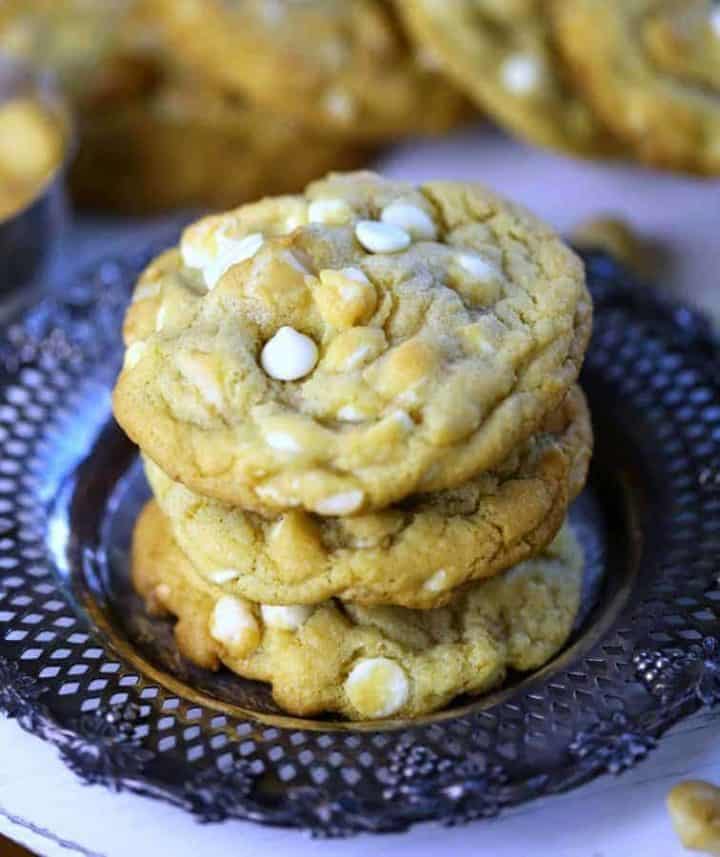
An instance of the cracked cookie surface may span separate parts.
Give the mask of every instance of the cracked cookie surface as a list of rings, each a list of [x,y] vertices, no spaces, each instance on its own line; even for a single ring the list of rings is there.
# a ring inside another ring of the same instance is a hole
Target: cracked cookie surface
[[[352,515],[382,508],[409,495],[453,488],[501,463],[561,403],[578,374],[590,333],[592,312],[581,263],[556,235],[532,216],[477,185],[437,181],[418,188],[365,173],[335,175],[311,185],[303,196],[273,198],[198,222],[184,232],[179,252],[170,252],[141,282],[125,326],[128,351],[114,394],[115,417],[130,436],[167,474],[197,493],[269,515],[297,507],[323,515]]]
[[[545,0],[396,0],[396,6],[418,41],[474,100],[503,126],[533,143],[582,155],[605,156],[620,154],[619,146],[605,127],[578,95],[563,67],[554,44]]]
[[[171,531],[157,504],[150,502],[138,520],[133,543],[133,582],[153,613],[177,616],[175,635],[180,653],[201,666],[216,670],[222,663],[238,675],[271,683],[275,702],[286,711],[304,716],[334,710],[355,721],[397,716],[415,717],[442,708],[460,693],[477,694],[501,684],[508,669],[528,670],[540,667],[566,643],[579,608],[583,569],[583,551],[567,525],[545,552],[496,578],[470,586],[445,607],[420,612],[397,607],[361,607],[333,600],[311,607],[268,607],[239,598],[223,584],[212,584],[199,575],[173,540]]]
[[[651,164],[707,174],[720,174],[720,7],[708,0],[574,0],[554,0],[552,11],[560,48],[592,105],[619,137],[631,145],[638,156]]]
[[[456,125],[469,114],[467,102],[437,70],[427,66],[409,45],[389,3],[374,0],[356,0],[340,3],[335,0],[305,0],[301,4],[290,0],[200,0],[153,0],[164,21],[168,39],[178,55],[197,69],[199,74],[250,97],[254,102],[298,119],[309,127],[355,139],[370,140],[421,133],[440,133]]]
[[[336,596],[361,604],[390,604],[425,609],[449,602],[458,586],[496,574],[539,552],[555,535],[565,517],[568,506],[584,485],[592,444],[590,420],[582,392],[576,387],[542,430],[495,471],[482,475],[454,490],[416,496],[393,508],[349,518],[320,517],[295,509],[272,521],[201,497],[169,479],[157,466],[146,460],[146,470],[156,501],[167,517],[175,540],[207,582],[223,579],[229,591],[258,602],[283,605],[312,604]]]

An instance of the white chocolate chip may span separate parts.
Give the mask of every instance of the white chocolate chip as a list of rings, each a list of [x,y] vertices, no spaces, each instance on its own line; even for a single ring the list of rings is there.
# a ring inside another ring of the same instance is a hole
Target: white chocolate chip
[[[370,280],[360,268],[350,266],[339,270],[338,273],[348,279],[363,285],[370,285]],[[322,279],[323,272],[321,271],[320,275]]]
[[[361,549],[376,547],[379,543],[379,540],[376,538],[356,538],[352,540],[352,544],[354,548]]]
[[[135,368],[140,361],[147,348],[147,346],[145,342],[138,341],[131,344],[127,349],[125,353],[123,367],[126,370]]]
[[[410,688],[408,679],[403,669],[394,661],[385,657],[375,657],[361,660],[354,666],[344,684],[344,688],[350,702],[361,715],[372,719],[386,717],[395,713],[403,707],[409,698]]]
[[[365,497],[361,490],[353,490],[347,492],[339,493],[325,498],[316,503],[315,510],[319,515],[338,516],[348,515],[358,510],[361,506]]]
[[[366,419],[366,415],[357,408],[351,405],[347,405],[340,408],[337,413],[337,416],[340,420],[353,423],[362,422]]]
[[[208,574],[208,578],[214,583],[218,585],[223,585],[239,578],[241,573],[238,570],[230,568],[218,569],[213,571]]]
[[[284,507],[291,506],[289,507],[299,506],[300,502],[296,499],[289,497],[274,485],[260,485],[255,488],[255,493],[263,502]]]
[[[313,607],[302,605],[283,606],[261,605],[261,612],[262,618],[265,624],[270,627],[284,630],[293,631],[297,630],[306,622],[313,612]]]
[[[347,357],[345,364],[345,370],[350,371],[360,366],[371,351],[371,347],[368,343],[358,348]]]
[[[434,240],[437,236],[437,227],[433,220],[427,212],[418,206],[400,201],[396,201],[385,207],[381,214],[381,222],[398,227],[406,232],[415,240]]]
[[[472,347],[479,353],[489,355],[496,355],[498,349],[492,342],[485,338],[477,337],[473,337],[471,340]]]
[[[334,337],[327,345],[323,360],[323,366],[331,372],[347,372],[355,370],[375,359],[387,349],[387,340],[383,331],[379,328],[367,327],[351,327]]]
[[[142,283],[137,286],[133,294],[132,301],[137,302],[156,297],[160,292],[160,282],[148,282],[146,283]]]
[[[340,291],[340,297],[346,302],[350,302],[361,299],[363,294],[362,290],[359,288],[359,284],[355,285],[351,285],[341,286]]]
[[[356,108],[355,101],[349,93],[339,90],[328,93],[325,97],[324,102],[326,110],[333,116],[341,121],[346,122],[352,119],[356,112]]]
[[[415,389],[407,389],[398,395],[396,401],[405,405],[412,406],[417,406],[420,402],[420,397]]]
[[[260,641],[260,630],[257,620],[246,602],[231,596],[222,596],[215,605],[210,622],[210,636],[223,645],[233,654],[237,656],[247,656],[256,648]]]
[[[278,451],[292,453],[297,453],[302,451],[302,447],[295,438],[287,432],[277,431],[270,431],[265,434],[265,440],[269,446]]]
[[[507,58],[501,67],[501,75],[504,86],[511,92],[518,95],[529,95],[537,89],[543,76],[543,71],[539,58],[526,54],[514,54]]]
[[[347,202],[341,199],[319,199],[310,203],[308,210],[308,219],[310,223],[319,223],[329,225],[342,225],[347,223],[353,218],[353,210]]]
[[[241,238],[229,237],[224,229],[219,229],[214,240],[216,247],[214,254],[204,247],[199,247],[190,241],[184,240],[181,244],[181,253],[184,263],[189,267],[201,269],[204,281],[208,289],[213,289],[221,278],[232,266],[253,257],[264,243],[264,236],[259,233],[253,233]]]
[[[167,312],[167,308],[165,305],[161,305],[156,315],[155,326],[157,332],[161,332],[166,322]]]
[[[190,234],[184,234],[180,243],[180,251],[183,264],[187,267],[201,270],[210,262],[212,257],[206,246],[202,242],[206,240],[210,227],[207,221],[196,226],[192,229]]]
[[[374,286],[360,269],[352,267],[340,269],[324,269],[319,272],[319,283],[314,290],[314,299],[322,316],[326,323],[339,330],[347,329],[369,320],[377,306],[377,294]]]
[[[291,251],[282,251],[278,256],[290,266],[299,272],[304,275],[311,275],[312,271],[307,268],[303,262],[296,254]]]
[[[415,423],[407,412],[401,409],[398,409],[391,414],[391,418],[400,424],[406,431],[410,431],[415,428]]]
[[[489,282],[495,279],[499,276],[499,272],[497,268],[494,264],[478,254],[472,253],[461,253],[456,256],[457,262],[464,271],[480,282]]]
[[[184,351],[179,351],[175,356],[176,365],[186,381],[196,388],[205,401],[214,407],[219,411],[223,409],[224,403],[223,392],[215,374],[207,364],[206,355],[198,355]]]
[[[372,253],[394,253],[407,249],[411,243],[411,237],[406,231],[392,224],[366,220],[358,222],[355,228],[355,232],[357,239],[364,248]]]
[[[261,364],[266,373],[275,380],[292,381],[305,377],[314,369],[318,359],[318,350],[313,340],[289,326],[283,326],[275,334],[263,347],[261,355]]]
[[[169,586],[164,583],[160,583],[153,591],[153,597],[159,604],[164,605],[167,601],[171,594],[171,590]]]
[[[446,588],[448,580],[447,572],[443,569],[440,569],[424,582],[423,587],[426,590],[430,592],[438,592],[442,591]]]
[[[307,223],[307,213],[303,210],[299,210],[288,215],[283,222],[280,230],[281,234],[289,234]]]
[[[218,254],[213,266],[205,270],[205,278],[208,288],[212,289],[229,268],[255,256],[265,241],[261,233],[254,233],[244,237],[240,240],[229,238],[223,234],[219,235],[217,240],[218,246]]]

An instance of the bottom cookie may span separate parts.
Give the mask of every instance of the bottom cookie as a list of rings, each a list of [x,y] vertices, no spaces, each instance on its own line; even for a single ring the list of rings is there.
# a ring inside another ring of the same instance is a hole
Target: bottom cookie
[[[177,616],[175,634],[179,650],[188,659],[205,668],[218,669],[222,664],[241,676],[271,683],[274,699],[281,708],[300,716],[335,711],[352,720],[419,716],[442,708],[459,694],[479,694],[501,684],[508,670],[530,670],[540,667],[566,643],[579,608],[583,571],[583,551],[567,523],[544,553],[491,580],[474,584],[459,592],[448,606],[423,611],[396,607],[361,607],[334,599],[315,606],[274,607],[254,604],[231,593],[231,586],[210,583],[199,575],[173,540],[168,523],[153,500],[142,511],[133,537],[132,568],[133,583],[153,614]]]

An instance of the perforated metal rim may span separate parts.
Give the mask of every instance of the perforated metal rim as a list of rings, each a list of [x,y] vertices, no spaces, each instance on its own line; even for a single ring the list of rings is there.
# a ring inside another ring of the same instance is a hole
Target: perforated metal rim
[[[51,509],[109,412],[109,389],[119,362],[118,329],[130,286],[144,259],[124,263],[106,262],[71,285],[62,304],[47,299],[3,331],[0,386],[0,705],[25,727],[57,743],[65,760],[86,780],[164,798],[212,820],[234,817],[310,828],[323,836],[403,829],[415,821],[432,818],[451,823],[494,814],[507,805],[573,787],[603,770],[619,771],[643,757],[664,729],[680,716],[720,697],[719,619],[716,557],[720,548],[720,390],[716,347],[703,320],[685,308],[667,304],[634,285],[608,258],[595,255],[586,257],[596,303],[596,330],[584,377],[618,473],[627,475],[638,517],[631,529],[643,544],[639,567],[640,585],[619,599],[620,612],[590,651],[543,674],[491,707],[472,710],[445,721],[387,731],[287,729],[238,719],[172,693],[136,670],[108,648],[65,586],[82,570],[58,567],[68,535]],[[83,556],[88,568],[103,557]]]

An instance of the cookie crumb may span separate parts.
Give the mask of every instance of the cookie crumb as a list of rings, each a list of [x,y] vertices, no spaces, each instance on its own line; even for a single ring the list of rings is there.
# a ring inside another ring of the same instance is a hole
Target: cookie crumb
[[[705,781],[683,781],[672,789],[667,798],[667,806],[674,827],[684,847],[720,856],[720,788]]]

